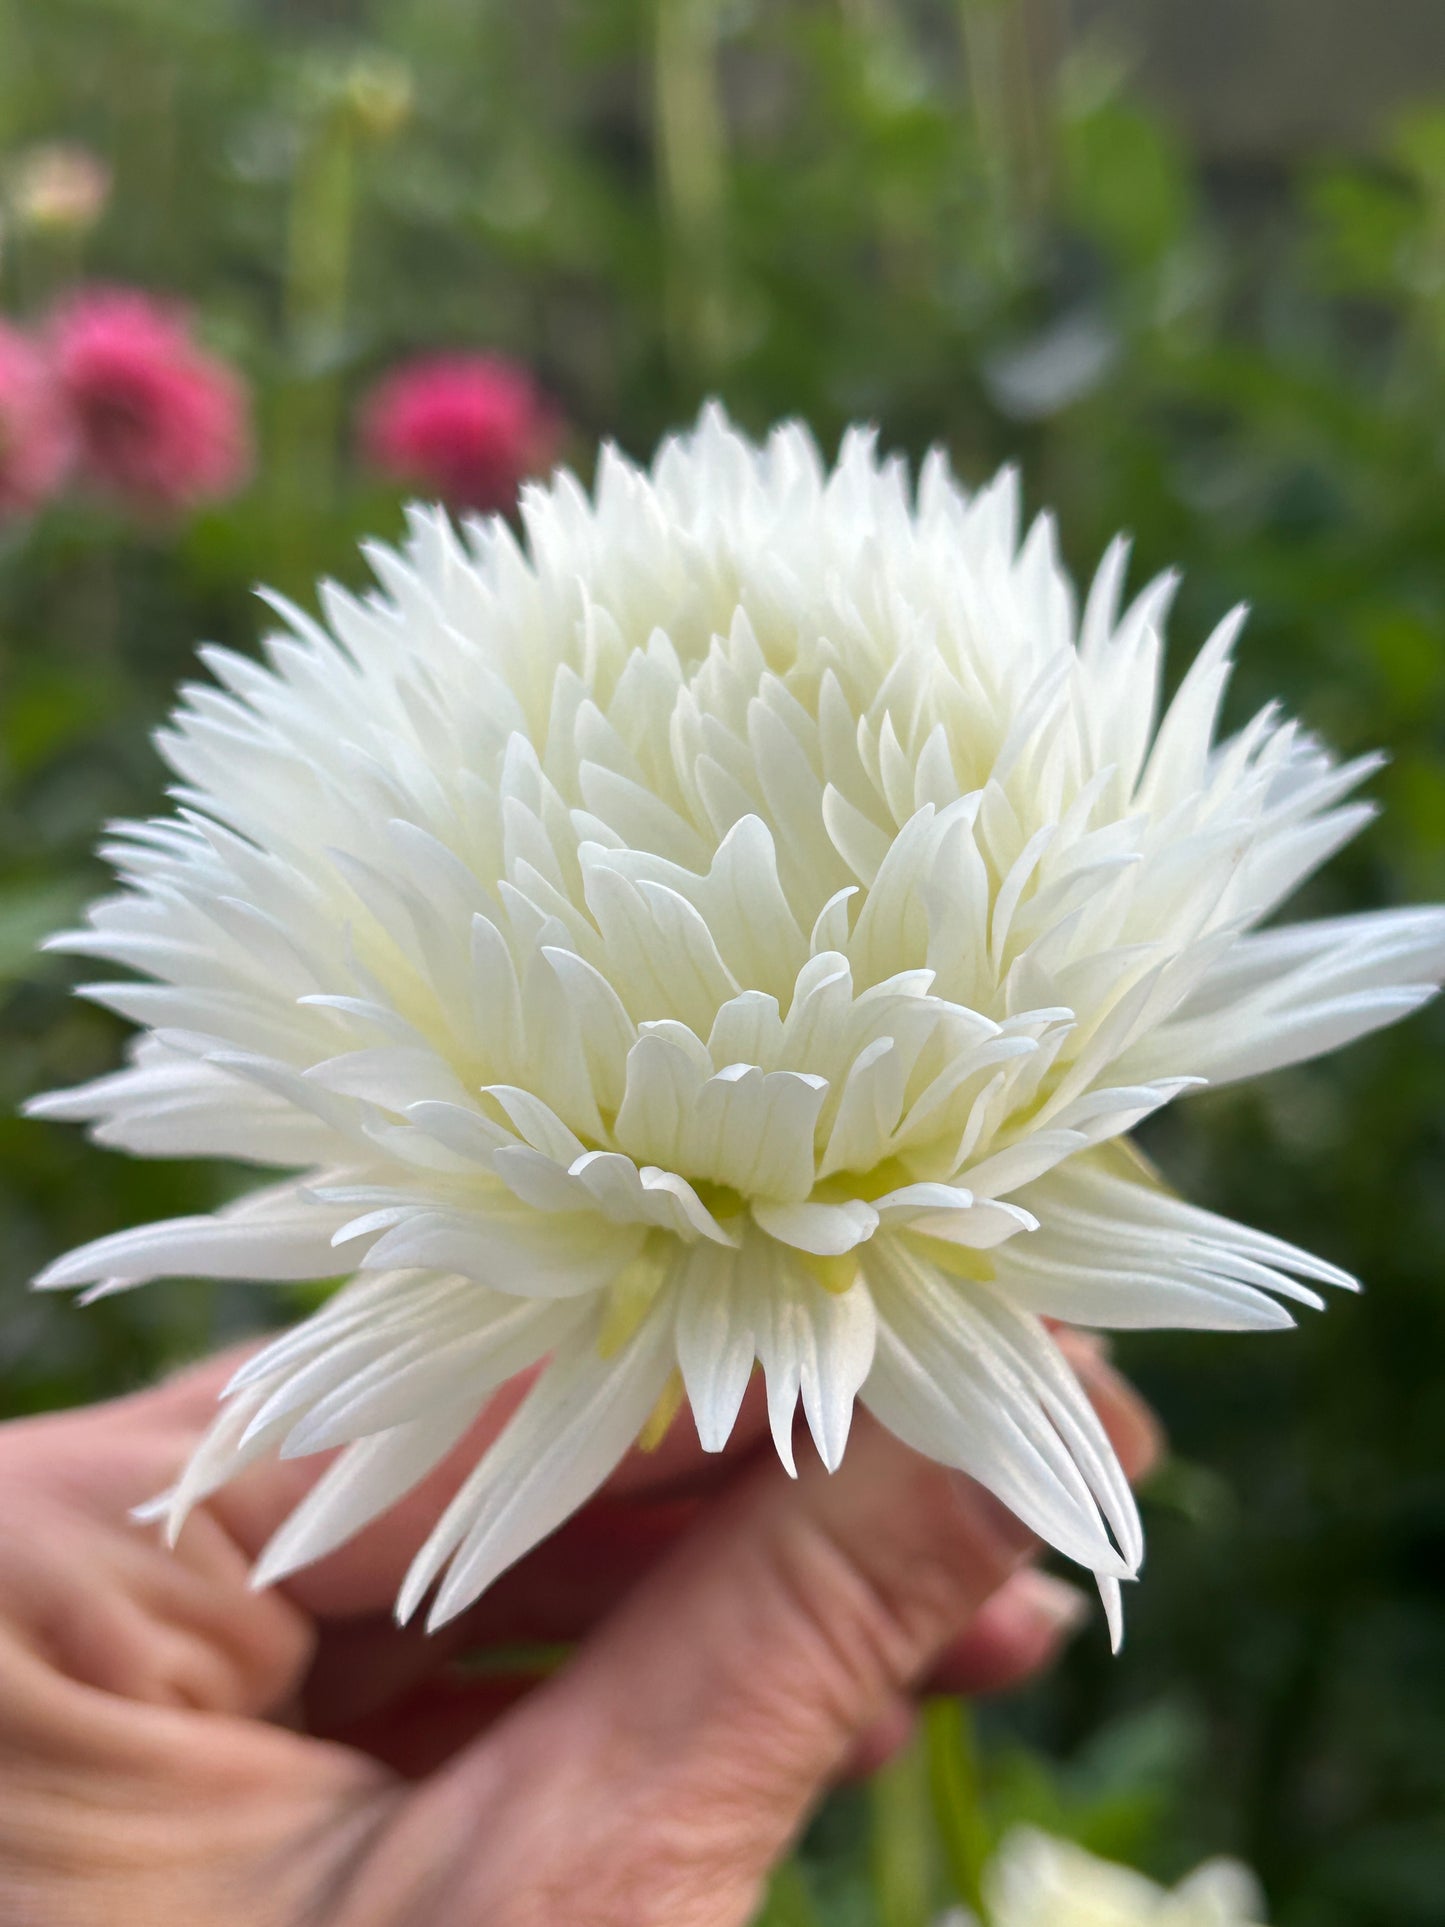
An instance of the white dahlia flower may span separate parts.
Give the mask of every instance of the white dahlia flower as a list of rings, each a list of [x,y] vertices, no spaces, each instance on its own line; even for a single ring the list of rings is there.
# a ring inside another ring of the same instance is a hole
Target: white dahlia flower
[[[1073,1843],[1021,1826],[1005,1838],[989,1865],[984,1882],[989,1927],[1259,1927],[1264,1918],[1264,1901],[1255,1877],[1241,1863],[1220,1858],[1203,1864],[1170,1892],[1133,1870],[1095,1857]],[[972,1927],[971,1915],[947,1916],[948,1927]]]
[[[502,1379],[550,1360],[418,1554],[398,1601],[407,1616],[440,1577],[430,1623],[446,1621],[575,1508],[687,1398],[704,1448],[722,1448],[758,1364],[778,1452],[790,1471],[798,1403],[823,1463],[839,1465],[856,1400],[909,1445],[981,1480],[1047,1541],[1098,1574],[1112,1617],[1143,1550],[1130,1489],[1047,1324],[1274,1329],[1344,1273],[1284,1243],[1174,1199],[1124,1154],[1121,1135],[1179,1093],[1313,1056],[1414,1010],[1445,970],[1445,911],[1395,911],[1254,931],[1372,812],[1343,800],[1376,763],[1340,764],[1273,709],[1214,744],[1238,613],[1208,640],[1161,719],[1159,627],[1173,583],[1161,577],[1120,614],[1126,546],[1110,547],[1079,617],[1045,517],[1020,542],[1014,474],[969,497],[935,453],[917,484],[855,431],[831,475],[798,425],[755,447],[714,410],[643,472],[606,450],[592,499],[568,473],[525,496],[521,546],[500,519],[456,531],[439,511],[415,511],[405,549],[367,551],[381,587],[362,599],[324,587],[325,627],[284,604],[263,665],[217,648],[158,744],[180,780],[173,817],[119,828],[107,849],[123,883],[62,946],[145,974],[83,993],[144,1026],[126,1069],[32,1107],[136,1154],[228,1157],[295,1171],[226,1210],[106,1236],[55,1263],[40,1282],[110,1292],[170,1274],[281,1280],[357,1276],[236,1374],[219,1418],[168,1501],[170,1523],[259,1455],[346,1448],[264,1553],[258,1578],[270,1581],[338,1545],[451,1451]]]

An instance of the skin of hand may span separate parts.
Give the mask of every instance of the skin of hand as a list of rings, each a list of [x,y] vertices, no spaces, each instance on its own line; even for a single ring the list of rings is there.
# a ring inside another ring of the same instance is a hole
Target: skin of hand
[[[233,1355],[119,1402],[0,1426],[0,1919],[20,1927],[745,1927],[773,1867],[829,1783],[882,1762],[906,1737],[921,1692],[999,1690],[1044,1666],[1080,1618],[1083,1596],[1034,1569],[1029,1534],[976,1484],[914,1455],[860,1414],[843,1466],[831,1478],[804,1448],[796,1484],[776,1464],[754,1387],[728,1452],[704,1456],[685,1413],[656,1452],[632,1455],[593,1502],[437,1636],[394,1627],[389,1607],[405,1565],[441,1505],[522,1393],[509,1386],[440,1472],[347,1546],[268,1593],[247,1588],[250,1561],[327,1460],[258,1467],[195,1513],[173,1553],[128,1513],[173,1480],[237,1360]],[[1070,1355],[1132,1477],[1145,1472],[1159,1449],[1153,1420],[1094,1344],[1069,1336]],[[543,1678],[491,1677],[457,1657],[520,1641],[577,1642],[568,1663]]]

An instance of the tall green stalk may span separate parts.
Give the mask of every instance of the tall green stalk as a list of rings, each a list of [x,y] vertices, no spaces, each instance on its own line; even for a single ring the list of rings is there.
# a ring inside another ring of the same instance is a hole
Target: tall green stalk
[[[928,1765],[922,1741],[915,1741],[906,1751],[875,1775],[870,1791],[872,1814],[871,1843],[872,1881],[880,1927],[928,1927],[934,1915],[936,1849],[929,1814]]]
[[[923,1712],[923,1751],[926,1759],[928,1786],[938,1837],[951,1885],[957,1897],[984,1921],[983,1872],[992,1844],[985,1804],[973,1716],[966,1703],[954,1698],[931,1701]]]
[[[707,381],[726,357],[730,330],[725,221],[727,170],[726,128],[717,68],[717,0],[655,0],[654,99],[658,181],[666,249],[664,303],[668,349],[678,373]]]
[[[959,0],[959,24],[970,103],[984,166],[990,186],[998,244],[1006,256],[1014,254],[1030,220],[1038,215],[1048,196],[1052,166],[1048,88],[1062,41],[1063,0]]]
[[[340,360],[343,352],[356,208],[356,129],[347,100],[336,96],[320,109],[296,165],[288,220],[284,312],[289,372],[275,424],[275,472],[281,509],[289,521],[299,512],[334,500],[341,417]]]

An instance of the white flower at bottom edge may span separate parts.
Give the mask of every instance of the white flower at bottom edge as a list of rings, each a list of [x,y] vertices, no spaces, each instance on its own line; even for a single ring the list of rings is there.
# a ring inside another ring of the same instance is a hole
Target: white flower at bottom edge
[[[984,1880],[988,1927],[1263,1927],[1264,1900],[1253,1874],[1239,1862],[1219,1858],[1202,1865],[1169,1892],[1132,1869],[1097,1858],[1074,1843],[1021,1826],[1005,1837],[989,1864]],[[938,1927],[978,1927],[967,1910],[955,1910],[942,1918]]]
[[[504,1378],[550,1360],[417,1555],[398,1605],[446,1621],[595,1491],[631,1444],[688,1400],[704,1449],[723,1446],[756,1365],[787,1468],[798,1404],[827,1467],[841,1460],[856,1400],[914,1448],[982,1480],[1045,1539],[1097,1574],[1117,1639],[1120,1581],[1137,1574],[1143,1541],[1128,1483],[1047,1325],[1277,1329],[1344,1272],[1143,1181],[1122,1135],[1178,1094],[1311,1057],[1415,1010],[1445,971],[1445,912],[1392,910],[1260,931],[1280,901],[1372,815],[1346,798],[1376,763],[1340,764],[1272,708],[1215,742],[1238,615],[1211,636],[1161,716],[1159,628],[1173,585],[1160,578],[1120,612],[1126,547],[1112,545],[1079,614],[1046,517],[1020,538],[1014,476],[967,496],[935,455],[917,484],[855,431],[831,473],[797,425],[754,447],[712,409],[644,473],[608,449],[590,498],[566,472],[524,496],[522,543],[497,519],[456,530],[439,511],[414,510],[405,548],[367,550],[380,587],[360,599],[323,584],[324,626],[284,603],[263,664],[214,648],[158,745],[179,780],[172,816],[118,827],[107,848],[121,883],[60,946],[141,974],[82,992],[143,1027],[124,1070],[31,1106],[140,1156],[210,1155],[294,1171],[223,1212],[123,1231],[61,1258],[39,1282],[111,1293],[169,1274],[287,1280],[357,1273],[322,1309],[246,1363],[164,1509],[174,1534],[190,1508],[259,1456],[346,1448],[262,1555],[258,1584],[322,1556],[399,1497],[454,1446]]]

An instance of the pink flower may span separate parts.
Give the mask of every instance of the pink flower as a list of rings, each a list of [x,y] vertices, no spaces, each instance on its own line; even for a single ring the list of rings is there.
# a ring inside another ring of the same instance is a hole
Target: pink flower
[[[20,331],[0,322],[0,521],[33,511],[53,494],[63,478],[71,456],[71,438],[42,354]]]
[[[371,392],[363,405],[360,440],[364,456],[375,468],[403,482],[432,491],[454,507],[504,512],[514,505],[521,480],[549,464],[560,440],[561,419],[526,370],[497,356],[458,354],[419,358],[390,373]]]
[[[243,483],[251,464],[247,393],[235,371],[194,344],[181,312],[133,289],[99,288],[82,293],[58,315],[53,325],[53,357],[58,381],[72,415],[80,470],[87,480],[139,509],[174,509],[228,496]]]

